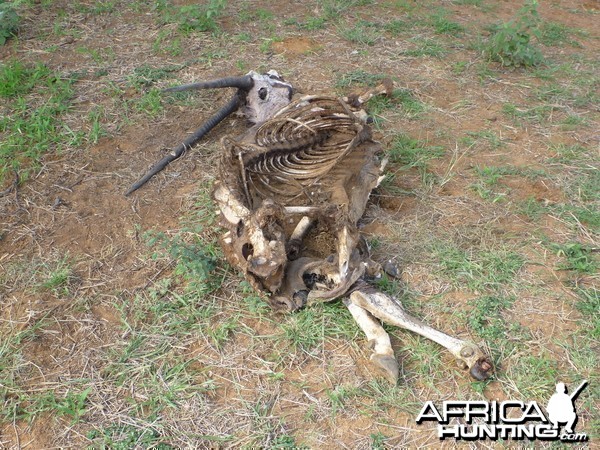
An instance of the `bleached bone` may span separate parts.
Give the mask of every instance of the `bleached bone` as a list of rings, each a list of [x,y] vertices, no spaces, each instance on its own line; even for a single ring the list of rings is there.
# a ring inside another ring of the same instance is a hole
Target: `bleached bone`
[[[395,385],[398,380],[399,370],[399,366],[394,353],[388,333],[384,329],[382,325],[370,312],[354,303],[350,299],[346,298],[344,302],[354,319],[365,334],[367,338],[369,345],[373,352],[369,358],[378,368],[382,370],[385,377]]]
[[[316,221],[307,216],[303,216],[296,226],[289,239],[287,247],[287,251],[288,259],[293,260],[298,258],[301,250],[302,242]]]
[[[492,368],[492,364],[488,357],[473,343],[455,338],[433,328],[427,325],[417,318],[407,313],[397,300],[371,288],[359,288],[350,294],[350,302],[368,311],[376,317],[389,324],[407,329],[431,340],[448,349],[462,364],[464,368],[469,368],[471,376],[479,380],[487,379]]]

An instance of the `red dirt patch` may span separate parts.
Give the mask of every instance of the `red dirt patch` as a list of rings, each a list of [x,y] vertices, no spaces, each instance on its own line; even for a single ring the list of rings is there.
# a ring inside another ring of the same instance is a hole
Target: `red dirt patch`
[[[319,46],[316,42],[309,38],[303,37],[291,37],[279,42],[275,42],[273,45],[273,50],[277,53],[292,57],[297,57],[317,50]]]

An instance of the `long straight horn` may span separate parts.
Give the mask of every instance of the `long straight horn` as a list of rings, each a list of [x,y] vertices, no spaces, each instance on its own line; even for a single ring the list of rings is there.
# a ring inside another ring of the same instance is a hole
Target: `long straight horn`
[[[183,153],[194,145],[211,130],[228,116],[237,110],[243,102],[245,96],[245,92],[238,90],[232,99],[214,115],[201,127],[197,131],[191,135],[181,144],[170,152],[153,166],[146,174],[129,188],[125,194],[127,196],[134,192],[146,183],[149,179],[162,170],[171,162],[180,157]]]
[[[174,87],[165,89],[163,92],[174,92],[197,89],[210,89],[232,87],[240,89],[244,91],[248,91],[253,87],[254,81],[250,75],[247,75],[239,77],[227,77],[215,80],[208,81],[189,84]]]

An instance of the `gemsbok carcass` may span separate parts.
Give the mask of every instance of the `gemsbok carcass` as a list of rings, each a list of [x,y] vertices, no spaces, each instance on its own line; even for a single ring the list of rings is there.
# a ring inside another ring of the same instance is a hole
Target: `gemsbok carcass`
[[[455,338],[432,328],[406,312],[397,300],[377,290],[370,282],[382,275],[382,266],[371,259],[368,244],[357,228],[371,193],[381,180],[386,161],[381,145],[373,139],[368,117],[362,107],[372,96],[390,94],[393,88],[392,80],[386,80],[379,86],[363,93],[341,98],[325,95],[304,95],[294,99],[294,88],[273,70],[265,74],[256,73],[170,88],[168,92],[187,90],[231,87],[237,89],[233,99],[196,132],[159,162],[126,193],[132,193],[229,115],[240,109],[252,126],[242,136],[222,138],[222,154],[212,197],[220,209],[223,225],[227,230],[220,240],[229,263],[241,270],[254,288],[268,294],[272,306],[277,310],[294,311],[312,304],[341,298],[366,336],[372,351],[370,359],[391,382],[397,382],[399,369],[389,337],[380,321],[405,328],[428,338],[448,349],[476,380],[484,380],[494,371],[491,361],[475,344]]]

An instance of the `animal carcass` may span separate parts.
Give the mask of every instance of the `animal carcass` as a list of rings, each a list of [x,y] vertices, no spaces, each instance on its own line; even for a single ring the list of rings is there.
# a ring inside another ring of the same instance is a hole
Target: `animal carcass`
[[[187,85],[169,89],[176,90],[237,87],[234,99],[203,127],[158,164],[130,190],[129,194],[200,138],[226,116],[240,108],[252,125],[243,136],[222,138],[222,157],[212,196],[219,207],[226,232],[221,240],[227,260],[234,266],[240,268],[253,287],[268,294],[272,306],[277,310],[293,311],[315,303],[341,298],[366,336],[372,349],[371,361],[393,382],[397,382],[398,366],[389,338],[380,321],[405,328],[422,335],[447,348],[476,379],[486,379],[493,370],[490,360],[475,344],[452,337],[434,329],[406,313],[397,300],[375,289],[368,281],[381,276],[382,267],[370,258],[368,247],[357,226],[364,212],[371,192],[381,180],[386,161],[381,145],[373,139],[362,105],[373,96],[392,92],[391,80],[362,94],[343,98],[324,95],[307,95],[294,99],[292,86],[274,71],[264,74],[252,72],[245,76]]]

